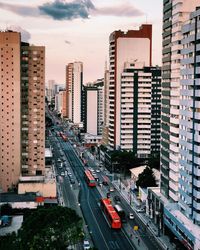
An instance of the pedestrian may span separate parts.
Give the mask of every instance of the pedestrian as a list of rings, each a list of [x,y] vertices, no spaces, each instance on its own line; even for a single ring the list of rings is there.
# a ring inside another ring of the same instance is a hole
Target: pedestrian
[[[138,247],[140,244],[140,239],[138,237]]]

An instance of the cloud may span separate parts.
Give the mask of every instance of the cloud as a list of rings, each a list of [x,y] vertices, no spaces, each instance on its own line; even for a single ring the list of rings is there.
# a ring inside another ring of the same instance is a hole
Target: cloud
[[[67,40],[63,41],[67,44],[71,44],[71,42]]]
[[[94,5],[91,0],[74,0],[70,2],[66,2],[66,0],[54,0],[51,2],[47,2],[42,5],[38,6],[34,6],[20,5],[14,4],[0,3],[0,9],[4,9],[12,12],[21,16],[26,16],[35,17],[46,16],[50,17],[55,20],[71,20],[79,18],[88,19],[90,15],[95,16],[101,15],[112,16],[120,16],[118,17],[127,16],[125,17],[141,16],[145,14],[128,2],[126,2],[120,5],[107,7],[97,8]]]
[[[86,19],[89,17],[89,12],[91,9],[95,9],[94,5],[93,4],[90,0],[75,0],[71,2],[67,2],[60,0],[54,0],[56,1],[50,3],[46,3],[41,6],[39,6],[40,11],[44,14],[49,16],[56,20],[72,20],[77,18],[81,18]]]
[[[36,17],[40,15],[40,11],[37,7],[33,7],[21,5],[12,4],[0,3],[0,9],[4,9],[12,12],[21,16],[29,16]]]
[[[96,15],[104,15],[117,16],[122,17],[122,16],[126,17],[141,16],[145,14],[140,10],[136,8],[132,5],[129,3],[125,3],[117,6],[104,7],[96,9],[93,10],[93,14]]]
[[[9,30],[11,30],[16,31],[21,33],[21,38],[23,42],[28,42],[30,40],[31,36],[31,35],[30,33],[19,26],[12,25],[6,28]]]

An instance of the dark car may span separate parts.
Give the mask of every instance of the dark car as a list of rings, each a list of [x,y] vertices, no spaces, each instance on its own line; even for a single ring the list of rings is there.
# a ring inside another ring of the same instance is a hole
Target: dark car
[[[121,201],[120,197],[116,195],[115,197],[114,195],[114,201],[116,202],[120,202]]]
[[[75,184],[75,180],[72,178],[70,178],[70,182],[71,184]]]

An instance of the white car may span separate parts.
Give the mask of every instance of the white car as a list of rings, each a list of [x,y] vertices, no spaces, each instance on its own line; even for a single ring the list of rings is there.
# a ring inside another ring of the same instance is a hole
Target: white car
[[[63,172],[61,172],[61,176],[65,176],[65,173]]]
[[[112,187],[110,187],[109,190],[110,192],[114,192],[114,188]]]
[[[134,217],[133,213],[129,213],[129,219],[133,220],[134,218]]]
[[[136,212],[139,213],[145,213],[145,209],[143,208],[139,209],[137,209]]]
[[[83,245],[83,249],[86,250],[90,249],[90,244],[88,240],[84,240]]]
[[[100,170],[98,169],[95,170],[97,171],[95,172],[100,173]]]

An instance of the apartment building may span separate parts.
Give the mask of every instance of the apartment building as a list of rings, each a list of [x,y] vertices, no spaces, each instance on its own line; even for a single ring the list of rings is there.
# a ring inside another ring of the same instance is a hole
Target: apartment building
[[[179,125],[180,93],[180,73],[181,49],[182,47],[181,42],[182,36],[181,29],[184,22],[188,20],[190,14],[200,3],[200,1],[182,0],[178,1],[174,0],[165,0],[163,4],[163,54],[162,99],[161,142],[161,190],[162,194],[174,201],[178,201],[179,160]]]
[[[199,40],[198,36],[199,28],[199,11],[200,1],[186,0],[165,0],[163,3],[163,58],[161,120],[161,176],[160,191],[152,189],[152,195],[148,199],[150,207],[150,214],[155,218],[160,229],[167,232],[173,233],[187,249],[200,249],[199,198],[199,166],[198,161],[199,151],[198,146],[199,142],[198,138],[199,134],[198,123],[198,83],[199,79],[198,70],[198,53]],[[157,201],[155,206],[151,206],[156,196]],[[158,216],[163,213],[163,217]],[[164,228],[160,228],[161,224]]]
[[[0,127],[0,173],[0,185],[3,191],[14,188],[18,183],[20,175],[29,176],[43,175],[45,166],[44,151],[45,125],[45,84],[44,86],[45,54],[44,47],[40,46],[30,46],[29,44],[21,42],[20,32],[6,31],[4,32],[0,32],[0,51],[1,55],[0,59],[1,71],[0,99],[2,107],[0,113],[1,120]]]
[[[42,46],[35,46],[24,43],[21,43],[21,132],[21,146],[22,150],[21,167],[21,173],[23,176],[27,176],[44,175],[45,165],[44,153],[45,151],[45,48]]]
[[[80,124],[82,121],[81,113],[82,107],[82,97],[81,99],[82,94],[83,74],[83,63],[81,62],[76,62],[72,63],[69,63],[66,67],[66,94],[67,96],[66,101],[67,109],[66,114],[69,119],[75,124]]]
[[[103,123],[102,140],[102,144],[107,145],[108,145],[108,140],[109,118],[109,69],[108,71],[107,66],[106,64],[104,75],[104,119]]]
[[[20,81],[20,54],[21,38],[19,33],[15,32],[0,32],[0,54],[1,52],[0,61],[1,72],[0,75],[0,101],[1,105],[0,114],[0,179],[0,187],[5,191],[12,187],[12,186],[16,186],[17,182],[18,182],[21,170],[21,146],[20,148],[21,140],[21,104]]]
[[[128,62],[124,64],[124,69],[121,75],[121,89],[119,90],[121,93],[120,107],[121,105],[120,116],[120,141],[119,145],[122,150],[132,151],[134,155],[140,158],[148,158],[149,156],[160,152],[160,123],[161,101],[160,99],[161,95],[161,69],[158,67],[145,67],[144,63],[134,62]]]
[[[125,62],[143,62],[145,66],[151,66],[152,54],[152,26],[146,24],[141,26],[139,30],[130,30],[126,32],[118,31],[114,31],[110,36],[109,40],[110,44],[109,49],[109,103],[109,148],[112,150],[116,149],[120,149],[120,126],[121,120],[120,116],[121,106],[121,75],[123,71]]]
[[[100,79],[92,84],[85,85],[84,88],[84,101],[83,105],[85,106],[84,109],[84,119],[83,117],[84,125],[84,131],[89,134],[96,135],[102,135],[104,112],[103,105],[104,107],[104,88],[103,84],[104,80]]]

